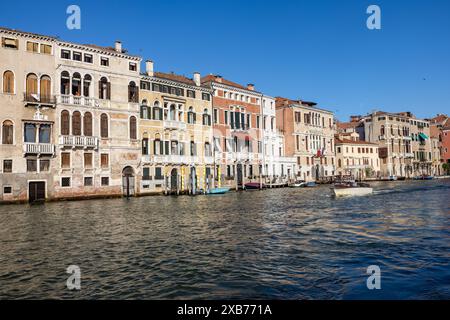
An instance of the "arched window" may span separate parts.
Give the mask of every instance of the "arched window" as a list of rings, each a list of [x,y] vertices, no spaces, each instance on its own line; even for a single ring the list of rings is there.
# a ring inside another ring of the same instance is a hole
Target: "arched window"
[[[3,75],[3,93],[7,93],[14,94],[15,92],[14,79],[14,75],[12,71],[5,71]]]
[[[40,79],[40,101],[43,102],[50,102],[51,94],[51,80],[49,76],[45,75],[42,75]]]
[[[380,135],[385,135],[385,129],[384,125],[381,125],[380,130]]]
[[[141,103],[140,111],[141,109],[140,115],[141,119],[150,119],[150,109],[147,104],[147,100],[144,99]]]
[[[153,109],[153,119],[156,120],[163,120],[163,111],[161,107],[160,108],[160,103],[157,101],[155,101]]]
[[[93,135],[92,124],[92,115],[90,112],[86,112],[84,115],[83,120],[83,132],[84,136],[91,136]]]
[[[90,97],[90,89],[92,78],[90,75],[85,75],[83,81],[83,96],[86,97]]]
[[[162,155],[163,153],[163,144],[161,142],[159,133],[155,135],[154,146],[154,155]]]
[[[204,109],[203,118],[203,125],[209,125],[210,127],[211,123],[211,117],[208,113],[208,110],[206,109]]]
[[[342,164],[341,159],[338,159],[338,167],[342,167]]]
[[[75,111],[72,115],[72,135],[79,136],[81,135],[81,114],[79,111]]]
[[[171,106],[170,104],[169,113],[169,120],[176,120],[176,107],[173,103]]]
[[[99,99],[104,99],[109,100],[111,95],[111,86],[106,77],[102,77],[99,82]]]
[[[189,107],[188,114],[188,123],[191,124],[195,124],[196,120],[196,115],[194,111],[193,112],[193,107],[191,107],[193,106]]]
[[[34,95],[37,95],[38,89],[38,79],[36,75],[34,74],[28,74],[26,80],[26,93],[27,97],[31,98],[33,94]]]
[[[138,103],[139,101],[138,87],[136,86],[135,82],[131,81],[129,84],[128,89],[128,100],[129,102]]]
[[[9,120],[7,120],[3,122],[2,127],[2,144],[6,144],[11,145],[13,144],[13,132],[14,134],[13,123]]]
[[[61,112],[61,135],[69,135],[70,133],[70,115],[68,111],[66,110],[65,110]]]
[[[108,138],[109,131],[108,128],[108,116],[105,114],[101,114],[100,123],[101,133],[101,137],[104,138]]]
[[[137,138],[137,124],[136,117],[132,116],[131,118],[130,116],[130,139],[136,140]]]
[[[78,73],[74,73],[72,79],[72,95],[77,96],[81,96],[81,75]]]
[[[69,95],[70,93],[70,76],[68,72],[67,71],[63,71],[61,74],[61,89],[60,93],[63,95]]]
[[[204,153],[205,151],[205,156],[210,157],[212,155],[211,152],[211,148],[209,142],[205,142],[205,148]]]

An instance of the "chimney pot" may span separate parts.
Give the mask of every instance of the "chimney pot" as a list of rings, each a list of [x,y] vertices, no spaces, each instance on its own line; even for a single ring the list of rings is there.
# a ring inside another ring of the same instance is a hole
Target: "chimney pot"
[[[146,63],[146,71],[147,75],[152,77],[153,75],[154,77],[154,65],[152,60],[147,60]]]
[[[218,75],[216,75],[216,81],[220,83],[222,83],[222,76]]]
[[[193,77],[194,83],[195,81],[196,86],[200,86],[201,84],[201,76],[199,72],[194,72]]]
[[[122,45],[121,41],[117,40],[115,43],[115,51],[121,53],[122,53]]]
[[[254,91],[254,84],[248,84],[247,87],[248,90]]]

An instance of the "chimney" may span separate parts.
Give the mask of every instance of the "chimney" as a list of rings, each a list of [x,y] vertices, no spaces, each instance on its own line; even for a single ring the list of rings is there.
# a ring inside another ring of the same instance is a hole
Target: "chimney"
[[[200,86],[201,84],[201,77],[199,72],[194,72],[193,77],[194,83],[195,81],[196,86]]]
[[[222,76],[218,75],[217,74],[215,78],[216,82],[221,83],[222,83]]]
[[[115,43],[115,51],[121,53],[122,53],[122,45],[121,41],[118,41],[118,39]]]
[[[254,84],[248,84],[247,87],[248,90],[253,91],[254,91]]]
[[[152,60],[146,60],[146,71],[147,75],[153,77],[154,75],[154,65]]]

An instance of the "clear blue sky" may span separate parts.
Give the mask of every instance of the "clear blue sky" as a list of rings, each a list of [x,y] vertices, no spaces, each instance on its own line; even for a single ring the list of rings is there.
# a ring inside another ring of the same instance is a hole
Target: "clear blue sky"
[[[93,1],[18,1],[2,1],[0,9],[0,25],[21,30],[58,36],[64,40],[110,46],[119,38],[130,52],[153,60],[157,71],[171,71],[189,76],[196,70],[204,74],[214,73],[242,84],[254,83],[257,89],[269,95],[304,99],[318,102],[320,106],[334,111],[339,119],[346,120],[350,114],[364,114],[374,109],[393,111],[410,110],[420,117],[427,117],[450,110],[450,0],[394,0],[345,0],[337,1],[313,0],[305,1],[207,0]],[[382,31],[371,31],[366,28],[366,8],[371,4],[380,5],[382,12]],[[81,7],[82,30],[71,31],[66,28],[66,7],[74,3]]]

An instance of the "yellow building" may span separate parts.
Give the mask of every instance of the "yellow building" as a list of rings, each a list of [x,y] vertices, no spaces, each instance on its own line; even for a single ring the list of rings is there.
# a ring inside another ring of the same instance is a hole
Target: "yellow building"
[[[194,73],[193,79],[171,73],[153,72],[153,61],[146,61],[146,73],[141,76],[140,91],[141,106],[140,110],[139,133],[142,144],[141,174],[141,194],[158,193],[195,193],[212,188],[214,161],[212,145],[212,90],[200,84],[200,73]]]

